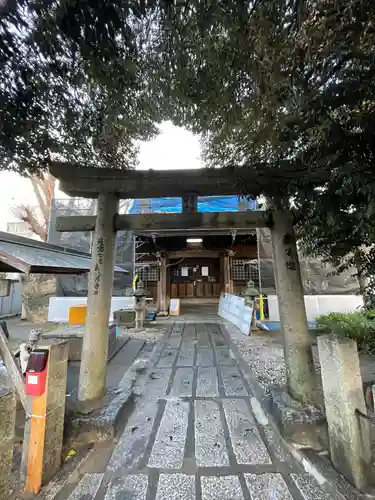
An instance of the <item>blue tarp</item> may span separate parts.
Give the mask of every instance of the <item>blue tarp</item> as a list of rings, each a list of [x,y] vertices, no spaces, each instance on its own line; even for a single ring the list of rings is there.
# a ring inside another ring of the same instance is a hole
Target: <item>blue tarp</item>
[[[214,196],[210,197],[198,197],[198,212],[212,212],[235,211],[239,211],[239,202],[240,200],[242,210],[256,210],[257,206],[256,200],[248,200],[234,196]],[[182,202],[181,198],[154,198],[148,200],[149,210],[154,213],[182,213]],[[129,213],[138,213],[145,212],[145,200],[134,200],[132,207]]]

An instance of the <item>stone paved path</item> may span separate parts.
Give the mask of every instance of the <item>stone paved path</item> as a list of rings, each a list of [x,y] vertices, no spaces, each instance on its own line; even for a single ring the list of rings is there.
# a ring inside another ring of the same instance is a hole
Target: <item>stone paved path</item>
[[[318,483],[314,477],[304,471],[285,450],[279,437],[263,412],[222,331],[223,326],[215,323],[175,323],[164,338],[161,352],[149,376],[144,395],[133,412],[103,474],[86,474],[68,500],[285,500],[328,500],[336,497]]]

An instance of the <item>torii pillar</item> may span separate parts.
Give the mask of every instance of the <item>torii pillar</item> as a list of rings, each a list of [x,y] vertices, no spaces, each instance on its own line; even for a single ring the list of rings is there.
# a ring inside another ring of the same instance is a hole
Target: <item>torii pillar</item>
[[[83,342],[79,381],[78,401],[82,410],[89,410],[93,406],[100,404],[105,391],[108,346],[109,318],[112,294],[116,239],[115,219],[118,209],[118,198],[112,193],[98,195],[97,212],[88,289],[87,312]]]
[[[167,257],[164,253],[160,256],[159,263],[160,267],[159,272],[159,277],[157,285],[157,298],[158,316],[168,316],[169,304],[167,293],[168,283],[168,276]]]
[[[273,214],[273,225],[271,229],[271,234],[276,288],[278,299],[281,328],[283,336],[288,392],[293,398],[302,403],[319,403],[317,392],[317,379],[314,366],[311,347],[311,341],[308,327],[300,268],[295,235],[294,231],[292,214],[288,212],[276,211]]]

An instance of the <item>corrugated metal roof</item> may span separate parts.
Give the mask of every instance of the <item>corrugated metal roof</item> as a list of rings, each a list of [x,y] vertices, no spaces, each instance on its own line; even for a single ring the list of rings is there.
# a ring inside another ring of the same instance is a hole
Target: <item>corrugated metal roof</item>
[[[9,233],[0,232],[0,272],[46,273],[47,274],[75,274],[88,272],[90,270],[91,260],[90,254],[70,249],[9,234]],[[117,272],[128,273],[128,271],[116,266],[115,271]]]

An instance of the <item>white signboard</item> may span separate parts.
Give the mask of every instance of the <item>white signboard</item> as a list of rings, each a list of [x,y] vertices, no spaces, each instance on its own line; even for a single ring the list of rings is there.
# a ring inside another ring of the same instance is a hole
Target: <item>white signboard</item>
[[[251,329],[253,314],[253,308],[245,305],[244,298],[228,294],[222,294],[220,300],[219,305],[219,309],[218,313],[220,317],[224,318],[238,328],[243,334],[247,335],[251,335]]]
[[[202,266],[201,273],[202,276],[209,276],[209,268],[206,266]]]
[[[189,273],[188,274],[188,269],[187,267],[183,267],[182,269],[181,267],[181,276],[186,277],[188,277]]]
[[[178,316],[180,313],[180,299],[170,299],[170,303],[169,312],[171,316]]]

